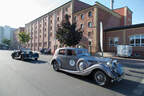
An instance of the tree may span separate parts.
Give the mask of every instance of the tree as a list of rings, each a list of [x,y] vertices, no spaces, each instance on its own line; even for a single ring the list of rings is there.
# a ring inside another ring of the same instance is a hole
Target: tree
[[[61,45],[71,46],[75,46],[75,45],[79,44],[80,41],[82,37],[82,33],[83,33],[80,29],[76,30],[76,23],[71,24],[69,20],[69,16],[67,15],[65,15],[65,20],[62,21],[61,26],[58,26],[58,29],[56,33],[56,39],[58,39],[58,41],[59,41]]]
[[[3,45],[4,44],[10,46],[10,43],[12,41],[5,38],[2,40]]]
[[[30,38],[30,35],[25,32],[19,32],[18,36],[19,42],[20,40],[20,43],[24,45],[29,42]]]

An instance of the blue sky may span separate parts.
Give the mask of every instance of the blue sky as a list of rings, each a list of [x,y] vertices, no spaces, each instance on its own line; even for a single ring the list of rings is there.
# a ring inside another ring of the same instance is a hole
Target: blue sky
[[[0,26],[8,25],[12,27],[17,28],[21,26],[25,26],[25,24],[39,17],[44,14],[45,14],[61,5],[71,0],[0,0],[0,13],[1,11],[0,18]],[[114,7],[114,8],[118,8],[122,7],[127,6],[133,11],[133,24],[144,23],[144,11],[143,13],[144,7],[144,0],[115,0]],[[96,3],[94,2],[97,1],[104,5],[108,7],[110,7],[110,0],[80,0],[82,1],[92,5]]]
[[[114,0],[114,10],[116,8],[125,7],[123,6],[128,6],[128,7],[133,13],[133,19],[132,17],[133,21],[132,20],[133,24],[144,23],[144,0]],[[81,0],[90,4],[94,4],[95,1],[97,1],[106,6],[110,8],[110,0]]]

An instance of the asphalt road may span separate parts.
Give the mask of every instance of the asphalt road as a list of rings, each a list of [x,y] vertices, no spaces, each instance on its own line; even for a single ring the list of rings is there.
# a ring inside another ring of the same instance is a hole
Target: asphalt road
[[[52,68],[52,67],[49,63],[51,56],[40,55],[40,57],[39,61],[25,61],[15,60],[11,58],[11,51],[4,51],[0,50],[0,96],[144,96],[144,60],[137,60],[119,59],[119,60],[122,64],[124,67],[126,74],[125,78],[120,83],[111,85],[110,87],[106,88],[101,87],[96,85],[90,78],[77,76],[69,74],[62,72],[55,72]]]

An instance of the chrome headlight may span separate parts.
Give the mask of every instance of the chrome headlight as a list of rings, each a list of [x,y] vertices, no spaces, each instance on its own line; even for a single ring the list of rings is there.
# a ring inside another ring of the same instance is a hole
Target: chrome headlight
[[[109,60],[106,64],[110,67],[112,67],[112,62],[110,61]]]
[[[83,61],[78,64],[78,68],[80,71],[84,71],[82,70],[86,69],[86,64],[87,66],[86,62]]]

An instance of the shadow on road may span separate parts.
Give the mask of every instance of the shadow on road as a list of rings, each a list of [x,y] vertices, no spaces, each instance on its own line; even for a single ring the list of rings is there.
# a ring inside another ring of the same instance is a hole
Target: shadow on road
[[[132,60],[126,60],[122,59],[118,59],[117,59],[119,63],[120,61],[120,65],[121,63],[124,67],[133,68],[140,69],[144,69],[144,61]]]
[[[39,60],[35,60],[27,59],[29,60],[24,60],[24,62],[29,62],[31,64],[47,64],[48,62],[47,61]],[[19,59],[18,59],[16,60],[21,60]]]
[[[105,87],[105,88],[113,91],[124,95],[125,96],[132,96],[133,92],[132,94],[133,90],[137,87],[137,85],[141,84],[140,83],[133,81],[125,79],[124,78],[121,82],[117,83],[110,84],[109,86]],[[77,79],[79,79],[85,82],[87,82],[93,84],[97,86],[93,79],[92,76],[80,76],[67,73],[66,73],[62,71],[59,72],[67,75],[71,77],[73,77]]]

